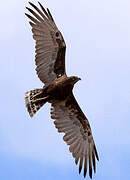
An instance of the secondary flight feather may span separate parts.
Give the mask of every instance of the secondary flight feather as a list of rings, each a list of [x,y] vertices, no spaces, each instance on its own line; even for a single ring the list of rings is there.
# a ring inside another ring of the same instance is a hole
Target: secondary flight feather
[[[58,130],[58,132],[64,133],[64,141],[69,145],[69,149],[75,159],[75,163],[78,164],[79,162],[79,174],[84,166],[84,178],[87,172],[87,167],[89,167],[89,175],[92,179],[92,171],[96,172],[96,162],[95,158],[99,161],[98,155],[92,134],[91,128],[89,122],[87,118],[82,111],[75,98],[72,91],[73,91],[74,84],[80,80],[80,78],[76,76],[72,76],[68,77],[66,74],[65,65],[65,59],[66,45],[63,37],[61,33],[58,29],[52,16],[49,10],[44,8],[40,2],[38,1],[40,8],[30,2],[29,3],[33,9],[27,7],[27,9],[32,15],[25,13],[30,20],[30,24],[32,28],[33,37],[36,42],[35,50],[36,54],[35,56],[36,70],[39,78],[44,84],[43,88],[32,90],[25,93],[25,101],[27,109],[31,117],[46,103],[51,103],[51,117],[54,121],[55,126]]]

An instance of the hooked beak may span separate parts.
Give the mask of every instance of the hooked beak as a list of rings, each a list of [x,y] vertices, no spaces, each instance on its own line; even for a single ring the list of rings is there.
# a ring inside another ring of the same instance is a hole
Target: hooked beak
[[[77,82],[82,79],[80,78],[76,78],[78,79],[74,82]]]

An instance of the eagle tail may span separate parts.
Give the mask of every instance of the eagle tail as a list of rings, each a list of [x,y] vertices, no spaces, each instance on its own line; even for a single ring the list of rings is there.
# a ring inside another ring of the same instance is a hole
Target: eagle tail
[[[33,117],[36,112],[47,102],[48,97],[41,97],[43,90],[44,89],[34,89],[36,90],[32,90],[25,93],[25,102],[27,109],[27,110],[29,113],[30,117]]]

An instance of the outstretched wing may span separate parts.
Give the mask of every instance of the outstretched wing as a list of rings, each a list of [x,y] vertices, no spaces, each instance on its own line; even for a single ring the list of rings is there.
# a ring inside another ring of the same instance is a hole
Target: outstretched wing
[[[58,29],[50,12],[49,9],[45,10],[43,6],[39,3],[41,10],[32,3],[28,3],[36,10],[34,11],[28,7],[26,8],[31,12],[33,16],[29,16],[31,15],[25,13],[27,17],[31,20],[30,24],[32,28],[33,36],[33,37],[36,41],[36,54],[35,59],[36,65],[36,69],[38,76],[43,83],[48,84],[52,81],[66,73],[65,72],[65,55],[66,47],[65,42],[62,35]]]
[[[52,103],[51,112],[51,119],[55,119],[54,123],[59,132],[64,132],[65,134],[63,138],[69,146],[69,149],[75,159],[75,162],[77,165],[79,160],[79,173],[81,172],[83,164],[84,162],[84,178],[86,175],[88,163],[89,165],[89,175],[91,179],[92,177],[92,164],[95,173],[96,171],[95,156],[99,161],[98,155],[95,144],[93,138],[90,126],[88,120],[80,108],[73,95],[72,93],[65,101],[57,102],[56,103]]]

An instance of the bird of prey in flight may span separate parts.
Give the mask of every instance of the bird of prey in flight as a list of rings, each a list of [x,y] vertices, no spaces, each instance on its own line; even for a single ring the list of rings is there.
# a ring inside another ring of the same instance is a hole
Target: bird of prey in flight
[[[33,9],[27,7],[27,9],[32,15],[25,13],[30,20],[30,24],[32,28],[33,37],[36,42],[35,50],[36,54],[35,56],[36,70],[39,78],[44,84],[43,88],[32,90],[25,93],[25,101],[27,109],[31,117],[46,103],[51,103],[51,117],[54,121],[55,126],[58,130],[58,132],[64,133],[63,140],[69,145],[69,149],[75,159],[75,163],[78,164],[79,162],[79,174],[84,166],[84,178],[87,172],[87,168],[88,166],[89,174],[90,178],[92,178],[92,171],[96,172],[96,159],[99,160],[98,155],[92,134],[91,128],[88,120],[84,113],[83,113],[74,96],[72,91],[73,91],[74,84],[80,80],[80,78],[76,76],[72,76],[68,77],[66,73],[65,63],[65,59],[66,45],[63,37],[61,33],[57,27],[53,18],[48,8],[46,10],[39,1],[40,8],[30,2],[29,3]]]

